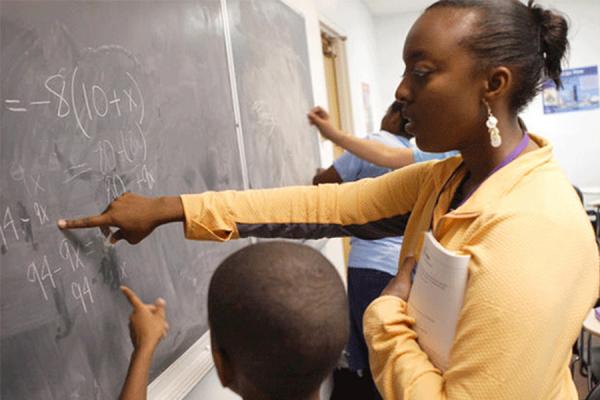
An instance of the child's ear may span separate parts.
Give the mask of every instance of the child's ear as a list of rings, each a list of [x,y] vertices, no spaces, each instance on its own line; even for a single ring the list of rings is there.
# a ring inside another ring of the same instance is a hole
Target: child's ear
[[[235,377],[233,367],[226,353],[215,347],[211,347],[212,351],[213,360],[222,386],[228,388],[232,388]]]
[[[209,330],[210,334],[211,350],[213,359],[221,385],[232,390],[237,393],[236,389],[236,377],[234,365],[224,349],[219,346],[215,337],[213,330]]]

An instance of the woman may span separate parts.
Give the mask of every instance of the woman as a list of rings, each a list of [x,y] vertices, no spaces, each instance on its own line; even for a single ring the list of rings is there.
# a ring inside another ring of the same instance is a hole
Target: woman
[[[164,198],[145,198],[130,194],[114,201],[104,214],[79,220],[58,222],[61,228],[118,226],[114,238],[137,243],[163,222],[185,221],[185,233],[188,238],[222,240],[252,235],[263,236],[308,237],[349,234],[366,238],[401,234],[405,227],[399,274],[365,313],[364,324],[373,378],[385,399],[577,399],[577,394],[568,368],[572,348],[585,315],[597,296],[599,259],[592,229],[572,187],[552,156],[551,145],[543,138],[521,131],[517,113],[536,95],[544,75],[560,84],[561,61],[567,47],[567,25],[564,18],[529,2],[527,6],[516,0],[441,0],[429,7],[413,26],[405,42],[404,57],[407,69],[395,95],[403,105],[403,115],[410,120],[406,129],[415,135],[419,147],[425,151],[440,152],[459,149],[461,156],[438,162],[416,164],[371,180],[341,185],[240,192],[227,192]],[[433,366],[418,343],[405,307],[410,287],[410,255],[419,255],[424,233],[430,229],[446,249],[471,255],[467,288],[447,371],[443,373]]]

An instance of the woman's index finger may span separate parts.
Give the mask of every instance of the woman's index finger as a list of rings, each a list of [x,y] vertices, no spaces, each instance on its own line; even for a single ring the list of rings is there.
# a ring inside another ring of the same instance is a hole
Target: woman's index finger
[[[100,214],[98,215],[90,216],[77,219],[70,219],[72,220],[62,219],[58,220],[57,224],[60,229],[75,229],[90,228],[97,227],[105,225],[109,225],[109,218],[107,214]]]

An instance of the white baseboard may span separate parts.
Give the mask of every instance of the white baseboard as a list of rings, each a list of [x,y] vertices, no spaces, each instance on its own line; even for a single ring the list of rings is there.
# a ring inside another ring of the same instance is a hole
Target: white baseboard
[[[152,381],[148,387],[148,399],[153,400],[182,400],[198,383],[210,370],[214,366],[210,346],[210,332],[207,332],[180,357],[156,378]]]

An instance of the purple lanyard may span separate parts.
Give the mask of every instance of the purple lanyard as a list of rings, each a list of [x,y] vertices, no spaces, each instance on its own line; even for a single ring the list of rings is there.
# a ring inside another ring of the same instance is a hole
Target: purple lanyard
[[[483,181],[469,192],[462,200],[458,205],[457,208],[466,202],[481,185],[486,180],[492,175],[499,170],[513,161],[525,150],[529,143],[529,136],[527,132],[525,132],[520,142],[514,150],[503,160],[485,177]]]

